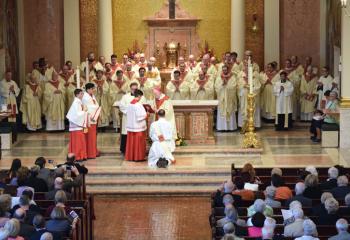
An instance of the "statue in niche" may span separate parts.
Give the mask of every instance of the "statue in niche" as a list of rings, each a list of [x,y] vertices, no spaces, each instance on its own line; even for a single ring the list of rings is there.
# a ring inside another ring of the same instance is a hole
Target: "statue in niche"
[[[165,43],[163,48],[165,52],[166,58],[166,67],[169,68],[174,68],[176,67],[178,63],[178,59],[181,48],[180,43],[176,43],[172,41],[169,44]]]

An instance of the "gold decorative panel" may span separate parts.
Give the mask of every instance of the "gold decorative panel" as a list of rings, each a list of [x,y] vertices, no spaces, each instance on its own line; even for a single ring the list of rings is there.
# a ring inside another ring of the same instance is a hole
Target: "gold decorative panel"
[[[254,59],[259,65],[262,70],[264,67],[264,0],[245,0],[245,19],[246,27],[245,34],[245,48],[253,51]],[[257,31],[253,31],[252,29],[254,25],[254,17],[256,20],[255,26],[257,26]]]
[[[97,29],[98,23],[98,0],[79,0],[80,6],[80,52],[81,60],[84,60],[90,50],[96,54],[98,53],[98,33]]]
[[[131,0],[112,0],[113,34],[113,41],[114,50],[119,56],[131,47],[136,39],[143,49],[144,41],[147,35],[148,31],[147,25],[143,20],[148,17],[153,15],[160,10],[166,0],[149,0],[145,1]],[[190,14],[201,19],[197,31],[203,44],[206,39],[210,46],[214,49],[217,56],[220,57],[226,50],[230,49],[230,40],[231,0],[178,0],[179,5]]]

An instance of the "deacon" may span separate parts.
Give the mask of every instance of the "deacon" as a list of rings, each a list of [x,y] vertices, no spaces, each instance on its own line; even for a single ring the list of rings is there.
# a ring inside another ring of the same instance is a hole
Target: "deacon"
[[[190,89],[189,85],[190,83],[185,81],[185,80],[180,77],[180,72],[179,70],[175,70],[174,75],[174,80],[169,81],[166,87],[166,92],[168,96],[169,96],[171,100],[188,100],[190,97]]]
[[[175,160],[172,154],[175,149],[175,143],[172,135],[173,131],[172,124],[165,119],[165,110],[161,109],[157,111],[158,116],[158,120],[152,123],[150,127],[149,137],[150,137],[152,141],[152,145],[149,151],[148,160],[148,166],[153,167],[157,166],[157,163],[160,158],[163,158],[167,160],[169,165],[175,161]]]
[[[115,106],[114,108],[114,103],[120,101],[123,96],[129,91],[129,82],[126,81],[123,76],[123,71],[121,70],[117,70],[116,75],[116,79],[113,80],[110,86],[109,91],[109,101],[112,105],[110,110],[112,114],[113,126],[116,129],[120,127],[120,124],[119,111]]]
[[[219,75],[215,82],[215,89],[219,103],[217,114],[217,120],[216,127],[218,131],[232,131],[237,129],[236,115],[237,107],[237,81],[235,75],[230,71],[228,66],[223,65]]]
[[[89,120],[87,132],[85,136],[86,138],[86,142],[87,158],[89,159],[93,159],[99,156],[99,152],[97,149],[97,125],[99,116],[101,111],[101,107],[100,107],[96,98],[94,95],[95,87],[94,83],[87,83],[85,86],[85,92],[82,99],[82,104],[87,107],[87,111],[89,115]]]
[[[312,66],[308,66],[308,68],[305,74],[303,74],[301,81],[300,91],[301,97],[300,95],[301,111],[300,120],[303,121],[312,121],[314,110],[315,112],[315,106],[317,98],[317,76],[313,74],[313,71]]]
[[[65,128],[64,122],[65,118],[65,87],[63,83],[59,79],[59,75],[55,72],[53,72],[52,80],[48,81],[45,86],[43,104],[43,113],[46,118],[46,131],[55,131],[64,130]]]
[[[127,121],[126,125],[127,131],[127,142],[126,147],[125,160],[130,161],[144,161],[146,153],[146,136],[147,124],[146,120],[148,115],[144,107],[140,101],[143,95],[142,91],[136,90],[134,93],[134,99],[130,103],[127,108]]]
[[[109,125],[110,113],[111,105],[110,107],[109,100],[109,86],[104,75],[102,70],[97,70],[96,78],[93,81],[96,87],[95,89],[94,87],[94,94],[100,107],[101,107],[101,112],[98,121],[98,127],[105,127]]]
[[[138,71],[138,75],[136,78],[136,79],[139,84],[139,89],[143,92],[144,96],[147,100],[149,100],[153,99],[152,90],[154,86],[154,82],[148,78],[147,77],[145,74],[146,74],[146,70],[144,67],[140,67]]]
[[[43,93],[40,86],[37,81],[37,80],[34,75],[35,74],[30,74],[29,79],[26,84],[25,86],[24,93],[22,99],[21,105],[22,119],[22,123],[26,126],[29,131],[35,131],[42,128],[41,115],[42,111],[41,110],[41,104],[40,100],[42,96]]]
[[[88,122],[89,124],[87,108],[83,105],[82,101],[84,94],[83,90],[79,89],[75,89],[74,94],[75,98],[66,116],[69,121],[69,130],[70,134],[69,151],[70,153],[74,153],[77,161],[83,161],[88,158],[87,153],[87,148],[84,130],[87,130]]]
[[[287,72],[282,71],[280,74],[280,80],[275,83],[274,88],[274,94],[276,97],[276,115],[277,113],[276,120],[276,129],[277,131],[286,130],[290,129],[292,126],[292,96],[294,88],[292,82],[288,80],[287,76]]]
[[[5,73],[5,79],[4,79],[0,82],[0,86],[1,104],[5,104],[7,105],[7,109],[11,114],[8,118],[9,123],[10,122],[16,122],[16,115],[18,114],[18,110],[16,97],[18,97],[20,90],[16,82],[12,80],[12,74],[11,70],[7,70]]]
[[[173,133],[172,135],[174,140],[178,139],[177,138],[177,131],[176,127],[175,116],[173,106],[169,97],[165,95],[161,92],[161,87],[156,85],[153,89],[154,96],[153,109],[154,109],[156,114],[155,115],[156,119],[154,120],[158,120],[158,117],[157,112],[162,108],[165,112],[165,117],[167,121],[171,123],[173,129]]]
[[[210,80],[212,75],[206,74],[202,71],[200,71],[197,78],[193,83],[191,87],[191,100],[210,100],[214,99],[214,88],[213,83],[214,85],[214,80]]]
[[[130,85],[130,92],[126,93],[121,99],[119,103],[119,111],[123,112],[121,125],[122,125],[121,129],[120,146],[120,152],[124,155],[126,150],[127,136],[127,130],[126,126],[127,122],[127,109],[132,100],[134,99],[135,91],[138,90],[138,83],[136,82],[131,82]],[[142,103],[146,102],[145,98],[142,96],[140,103]]]
[[[275,63],[271,62],[272,63],[267,64],[266,69],[265,71],[260,73],[260,80],[262,85],[261,98],[261,109],[262,117],[268,121],[269,120],[275,121],[275,112],[276,108],[275,97],[273,93],[273,87],[274,83],[278,80],[279,75],[277,74],[276,67]]]

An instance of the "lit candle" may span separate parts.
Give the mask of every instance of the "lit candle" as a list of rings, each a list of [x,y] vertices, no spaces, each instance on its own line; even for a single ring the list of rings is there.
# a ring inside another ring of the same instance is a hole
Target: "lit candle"
[[[249,56],[248,63],[248,76],[249,92],[251,94],[253,94],[253,68],[252,66],[250,57]]]
[[[77,87],[79,90],[80,86],[80,70],[78,65],[76,69],[76,75]]]
[[[86,60],[86,66],[85,70],[86,76],[86,82],[90,82],[89,73],[89,62],[87,57]]]

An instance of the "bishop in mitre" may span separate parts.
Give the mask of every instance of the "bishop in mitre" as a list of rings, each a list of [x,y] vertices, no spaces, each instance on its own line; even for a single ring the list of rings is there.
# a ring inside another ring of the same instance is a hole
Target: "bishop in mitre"
[[[216,127],[218,131],[232,131],[237,129],[236,115],[237,107],[237,83],[236,76],[230,71],[228,66],[224,65],[220,71],[220,76],[218,76],[215,82],[215,89],[219,103],[217,115],[217,120]]]
[[[8,118],[9,123],[10,122],[16,122],[16,116],[18,113],[18,107],[16,98],[17,98],[20,92],[20,90],[18,87],[17,83],[13,80],[12,79],[12,74],[11,70],[7,70],[5,74],[5,79],[3,79],[0,83],[0,87],[1,103],[7,105],[7,109],[10,113],[11,114]]]
[[[190,83],[181,78],[181,75],[179,70],[176,70],[174,73],[174,80],[169,81],[166,87],[166,93],[168,97],[172,100],[186,100],[190,99]]]
[[[117,109],[114,105],[115,102],[119,102],[124,95],[129,91],[129,82],[124,78],[123,71],[118,69],[116,72],[116,77],[112,82],[109,89],[109,101],[111,104],[111,108],[110,110],[112,114],[113,126],[116,129],[120,127],[120,122],[121,120],[119,116],[119,109]]]
[[[75,98],[70,107],[66,116],[69,121],[69,130],[70,134],[69,141],[69,152],[74,154],[77,161],[82,161],[88,159],[87,152],[86,137],[84,131],[86,130],[89,123],[88,114],[87,108],[83,105],[82,101],[84,94],[83,90],[79,89],[75,89],[74,94]]]
[[[59,79],[59,75],[55,72],[53,72],[52,80],[48,81],[45,86],[42,111],[46,118],[46,131],[56,131],[65,129],[64,121],[65,117],[65,87],[63,83]]]
[[[206,74],[202,71],[200,71],[197,78],[194,81],[192,85],[190,90],[191,92],[191,100],[210,100],[214,99],[214,80],[211,79],[213,75],[207,74]]]
[[[171,123],[165,119],[166,112],[162,109],[159,109],[157,113],[158,115],[158,120],[152,123],[150,127],[149,136],[152,141],[152,145],[149,151],[148,160],[148,166],[153,167],[157,166],[157,163],[160,158],[167,160],[169,165],[175,161],[174,157],[172,153],[174,152],[175,148],[175,143],[173,137],[173,127]]]
[[[38,83],[36,78],[34,74],[30,74],[29,77],[29,81],[27,81],[24,90],[22,98],[21,106],[22,118],[22,123],[26,126],[29,131],[35,131],[42,128],[42,122],[41,117],[42,115],[41,100],[43,93],[41,89],[41,87]]]
[[[278,131],[291,129],[292,125],[292,111],[293,113],[292,104],[292,98],[294,87],[292,82],[288,80],[287,76],[288,74],[289,73],[283,71],[278,75],[280,75],[280,79],[274,85],[274,94],[276,97],[276,114],[277,114],[275,123],[277,132]]]

